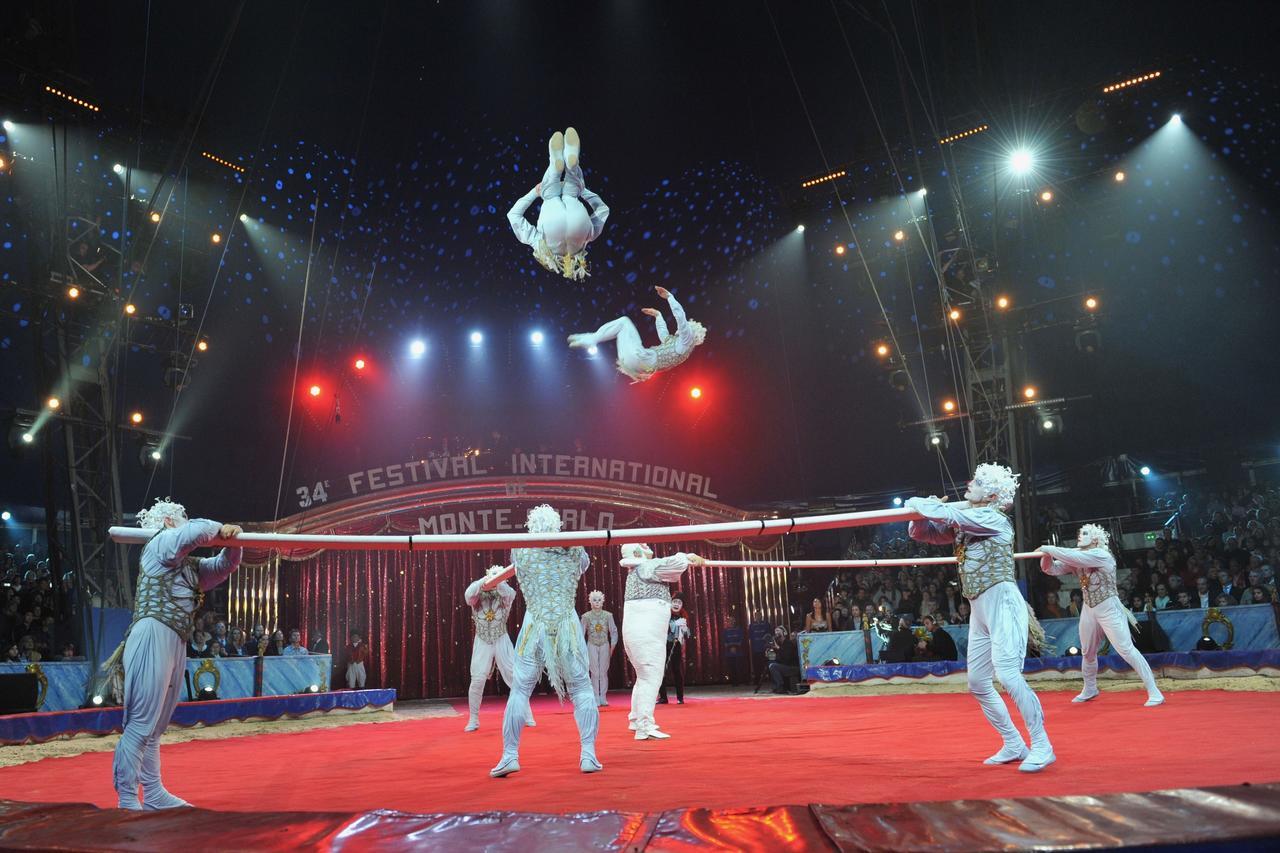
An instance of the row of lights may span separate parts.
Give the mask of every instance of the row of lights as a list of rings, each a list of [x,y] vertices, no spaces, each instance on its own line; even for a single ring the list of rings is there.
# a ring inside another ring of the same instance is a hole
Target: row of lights
[[[1055,194],[1051,188],[1045,188],[1039,194],[1039,199],[1041,203],[1048,204],[1052,202],[1055,198]],[[1123,183],[1127,177],[1126,173],[1122,170],[1118,170],[1112,175],[1114,183]]]
[[[802,188],[807,188],[827,182],[829,182],[846,176],[847,172],[844,170],[838,170],[817,178],[810,179],[802,182]]]
[[[239,173],[243,173],[247,170],[245,168],[225,159],[206,151],[202,151],[201,155],[206,158],[217,164],[233,170]]]
[[[82,99],[75,97],[47,84],[43,89],[48,93],[61,98],[69,102],[93,112],[100,112],[100,108]]]
[[[62,400],[57,396],[49,396],[46,401],[46,407],[52,412],[56,412],[62,407]],[[142,424],[144,419],[143,412],[134,410],[130,415],[129,419],[132,424],[136,426]],[[29,443],[31,442],[24,436],[24,442]]]
[[[1152,80],[1160,77],[1162,72],[1156,71],[1103,87],[1102,92],[1106,94]]]
[[[983,125],[955,134],[943,138],[939,140],[939,145],[946,145],[960,140],[989,130],[989,125],[983,123]]]

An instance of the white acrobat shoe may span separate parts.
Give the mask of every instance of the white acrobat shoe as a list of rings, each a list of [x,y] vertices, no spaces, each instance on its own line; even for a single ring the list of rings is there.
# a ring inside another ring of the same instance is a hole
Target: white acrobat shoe
[[[604,767],[598,759],[593,756],[582,756],[580,759],[580,770],[584,773],[592,773],[601,771]]]
[[[1144,707],[1155,707],[1161,705],[1165,702],[1165,696],[1161,693],[1158,692],[1152,695],[1149,695],[1148,700],[1144,703]]]
[[[142,800],[142,809],[147,811],[180,808],[192,808],[191,804],[183,799],[172,794],[162,787],[150,790],[144,789]]]
[[[1082,703],[1090,701],[1100,695],[1100,691],[1095,688],[1091,691],[1085,689],[1079,694],[1071,700],[1074,703]]]
[[[1028,752],[1028,748],[1020,742],[1015,745],[1006,744],[1002,749],[995,754],[984,760],[983,764],[990,765],[997,765],[1006,764],[1026,759]]]
[[[517,772],[521,769],[516,757],[504,758],[490,772],[491,777],[496,778],[501,778],[512,773]]]
[[[549,151],[550,161],[555,167],[558,172],[562,172],[565,166],[564,159],[565,140],[563,132],[557,131],[551,137],[549,141]]]
[[[567,339],[570,348],[587,348],[594,345],[594,335],[587,333],[570,334]]]
[[[472,716],[464,729],[464,732],[472,732],[478,730],[479,726],[479,722],[478,717]]]
[[[580,140],[579,135],[575,128],[569,126],[564,133],[564,143],[563,148],[565,165],[571,169],[578,165],[580,157]]]
[[[1046,745],[1032,750],[1028,754],[1026,758],[1019,766],[1020,772],[1031,773],[1038,772],[1056,761],[1056,756],[1050,746]]]

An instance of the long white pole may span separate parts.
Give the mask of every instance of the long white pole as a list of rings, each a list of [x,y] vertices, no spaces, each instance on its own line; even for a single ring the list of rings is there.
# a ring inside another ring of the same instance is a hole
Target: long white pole
[[[918,558],[902,558],[839,560],[752,561],[744,560],[706,560],[705,565],[709,567],[740,568],[789,568],[806,569],[902,567],[932,565],[953,565],[958,561],[953,557],[920,557]],[[1040,551],[1014,553],[1014,559],[1039,559],[1042,555]]]
[[[923,519],[921,515],[910,509],[891,509],[789,518],[775,518],[677,526],[539,534],[519,533],[497,534],[375,535],[347,535],[244,533],[234,539],[210,541],[208,545],[287,550],[303,550],[317,548],[340,550],[385,550],[398,551],[490,549],[583,545],[604,545],[628,542],[654,543],[698,539],[717,539],[780,534],[905,522]],[[154,535],[154,531],[119,526],[108,529],[111,539],[117,543],[142,545]]]

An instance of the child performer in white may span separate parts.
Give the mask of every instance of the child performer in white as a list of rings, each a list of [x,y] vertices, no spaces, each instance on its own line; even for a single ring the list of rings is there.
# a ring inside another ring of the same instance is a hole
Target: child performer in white
[[[622,635],[626,654],[636,672],[636,680],[633,688],[629,718],[637,740],[670,738],[668,734],[659,729],[654,718],[656,700],[663,681],[672,599],[669,584],[676,583],[690,566],[701,566],[705,560],[698,555],[681,553],[655,560],[652,549],[641,543],[622,544],[620,565],[628,569],[625,590]]]
[[[926,520],[910,522],[909,535],[915,540],[938,544],[955,544],[963,595],[972,603],[967,661],[969,690],[977,699],[987,719],[1003,738],[1003,747],[984,763],[1003,764],[1021,760],[1020,771],[1037,772],[1057,760],[1045,730],[1042,706],[1022,675],[1029,628],[1040,629],[1015,583],[1013,526],[1004,510],[1013,504],[1018,478],[1009,468],[991,463],[978,465],[961,503],[953,504],[934,498],[910,498],[904,505],[924,516]],[[1012,721],[1008,709],[992,685],[993,674],[1014,701],[1031,737],[1030,752]]]
[[[609,209],[597,194],[585,188],[580,163],[580,140],[575,128],[568,128],[563,134],[558,131],[549,140],[549,164],[541,183],[516,202],[508,214],[509,223],[519,241],[532,247],[535,259],[547,269],[573,280],[583,280],[587,275],[586,249],[588,244],[598,238],[610,213]],[[526,211],[539,196],[543,199],[535,228],[525,217]],[[591,205],[592,211],[589,215],[582,201]]]
[[[503,722],[503,754],[490,776],[501,777],[520,770],[518,751],[522,731],[530,715],[529,698],[545,666],[548,680],[562,701],[567,692],[572,700],[580,741],[580,770],[587,774],[603,769],[594,749],[600,716],[588,672],[586,645],[575,609],[576,590],[582,574],[589,568],[590,560],[584,547],[571,547],[520,548],[512,550],[512,569],[492,568],[484,586],[492,589],[514,571],[527,604],[524,620],[516,645],[513,677]],[[529,511],[526,526],[530,533],[540,534],[560,532],[562,519],[554,509],[544,504]]]
[[[475,632],[470,669],[471,679],[468,696],[469,704],[469,721],[463,731],[470,732],[479,729],[479,712],[485,686],[496,664],[501,676],[508,686],[512,686],[514,650],[507,628],[511,605],[515,601],[516,591],[504,580],[493,589],[483,589],[487,576],[472,582],[463,595],[472,611]],[[531,716],[527,724],[531,726],[535,723]]]
[[[1075,574],[1079,576],[1084,600],[1079,625],[1084,685],[1081,693],[1072,700],[1077,703],[1087,702],[1100,694],[1097,687],[1098,654],[1101,638],[1105,634],[1115,650],[1141,678],[1149,696],[1144,706],[1153,707],[1165,702],[1149,665],[1133,644],[1129,626],[1137,627],[1138,621],[1119,599],[1116,584],[1116,561],[1109,548],[1109,534],[1099,525],[1086,524],[1078,531],[1077,548],[1064,548],[1047,545],[1040,546],[1042,570],[1051,575]]]
[[[590,674],[598,706],[603,707],[608,705],[607,696],[609,667],[618,639],[618,632],[613,615],[603,609],[605,597],[603,591],[595,590],[587,597],[591,608],[581,616],[581,625],[587,640]]]
[[[219,538],[231,538],[241,534],[241,528],[204,519],[188,520],[183,505],[157,499],[154,506],[137,514],[140,528],[158,531],[143,547],[133,617],[123,645],[124,679],[123,731],[114,754],[113,773],[119,808],[153,810],[190,806],[187,802],[165,790],[160,778],[160,738],[168,725],[179,698],[186,664],[186,645],[193,628],[193,613],[199,608],[204,592],[217,586],[238,567],[243,552],[238,548],[224,548],[216,558],[188,559],[189,552]],[[105,665],[110,670],[120,653],[119,649]]]
[[[677,324],[675,334],[671,334],[661,312],[652,308],[643,309],[643,313],[653,317],[660,342],[657,347],[645,347],[633,322],[625,316],[609,321],[593,333],[572,334],[568,338],[569,347],[587,348],[608,340],[617,339],[617,369],[632,379],[634,384],[648,380],[658,373],[675,367],[687,360],[697,346],[705,342],[706,330],[701,323],[688,319],[682,307],[668,290],[658,285],[655,289],[659,296],[667,301]]]

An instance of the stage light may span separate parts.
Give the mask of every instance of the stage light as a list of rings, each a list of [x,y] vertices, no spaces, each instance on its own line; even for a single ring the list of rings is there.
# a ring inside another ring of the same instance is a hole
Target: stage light
[[[978,133],[985,132],[990,127],[985,124],[959,133],[950,135],[939,140],[939,145],[946,145],[968,137]]]
[[[1035,386],[1029,385],[1024,387],[1022,394],[1025,400],[1032,400],[1036,399],[1038,392]]]
[[[67,293],[68,298],[74,300],[78,299],[81,293],[80,289],[73,285],[68,288]]]
[[[211,236],[211,242],[216,245],[222,243],[222,237],[220,233],[214,232]]]
[[[34,434],[28,430],[21,433],[21,442],[25,444],[30,444],[34,442]]]
[[[470,333],[469,340],[472,346],[477,346],[483,342],[484,338],[483,334],[479,331],[474,331]]]
[[[136,411],[130,414],[130,420],[133,424],[138,425],[142,423],[144,418],[143,414],[139,411]]]
[[[1162,72],[1156,71],[1141,75],[1109,85],[1103,87],[1102,92],[1106,94],[1146,82],[1160,77]]]
[[[919,191],[919,195],[923,196],[927,195],[927,188],[922,187]]]
[[[881,343],[876,346],[876,354],[881,358],[887,357],[890,353],[890,348],[887,344]]]
[[[1171,117],[1170,122],[1176,125],[1181,125],[1183,120],[1180,113],[1174,113]]]
[[[6,510],[0,512],[0,521],[8,522],[12,519],[12,515],[10,511]]]
[[[1151,476],[1152,470],[1149,466],[1144,465],[1139,469],[1139,473],[1144,477],[1148,477]]]
[[[1053,436],[1061,434],[1063,430],[1063,421],[1060,415],[1053,413],[1042,414],[1037,423],[1037,432],[1041,435]]]
[[[834,250],[836,255],[841,256],[845,254],[846,250],[846,246],[843,244],[837,244]]]
[[[250,220],[246,213],[241,213],[238,218],[241,223],[246,223]]]
[[[156,467],[162,462],[163,454],[158,444],[154,441],[149,440],[142,445],[139,451],[139,461],[143,468],[148,468]]]
[[[530,341],[533,345],[538,346],[542,345],[545,339],[543,332],[535,330],[530,335]]]
[[[1042,426],[1044,430],[1048,431],[1053,429],[1054,424],[1051,419],[1044,419],[1042,422]]]
[[[46,404],[50,410],[56,410],[61,407],[61,402],[59,398],[55,396],[52,396],[47,399]]]
[[[800,233],[804,233],[805,229],[805,225],[803,224],[799,224],[796,228],[796,232]]]
[[[118,175],[123,175],[125,171],[125,167],[119,163],[115,163],[112,168],[113,172]]]
[[[8,132],[12,132],[15,130],[15,126],[13,122],[8,120],[3,121],[3,126],[4,130]]]
[[[308,692],[314,694],[320,692],[319,685],[314,683],[308,686]]]
[[[895,497],[891,500],[894,506],[902,506],[904,500],[900,497]]]
[[[362,358],[357,358],[354,362],[354,368],[359,371],[365,370],[366,365],[366,361]]]
[[[100,112],[100,107],[64,92],[50,85],[44,85],[45,92],[61,98],[69,102],[93,112]]]
[[[1042,203],[1048,203],[1052,202],[1054,195],[1051,190],[1045,189],[1040,193],[1039,197]]]
[[[1095,311],[1099,306],[1099,300],[1093,296],[1088,296],[1084,301],[1084,306],[1087,311]]]
[[[1023,147],[1012,152],[1009,158],[1009,166],[1012,172],[1016,175],[1026,174],[1032,170],[1034,163],[1034,159],[1032,153]]]
[[[317,384],[312,384],[309,389],[309,394],[313,397],[319,397],[322,391],[321,387]]]
[[[1075,646],[1071,646],[1066,650],[1067,656],[1079,656],[1081,653],[1079,648]]]
[[[0,171],[3,171],[6,167],[7,163],[5,159],[0,155]]]
[[[245,168],[206,151],[202,151],[201,155],[213,162],[237,172],[242,173],[246,172]]]
[[[418,339],[411,342],[409,349],[410,355],[415,358],[421,358],[425,353],[427,348],[425,341]]]
[[[202,701],[211,700],[216,700],[218,697],[213,685],[205,685],[199,689],[197,698]]]
[[[910,377],[906,370],[899,369],[892,372],[889,377],[890,386],[900,392],[906,391],[910,386]]]
[[[943,410],[948,413],[952,413],[956,410],[957,406],[956,402],[951,399],[945,399],[942,404]]]
[[[959,309],[953,308],[949,312],[948,317],[953,321],[959,321],[962,315]]]
[[[587,354],[590,356],[594,356],[598,354],[598,347],[595,345],[590,345],[587,350]]]
[[[903,230],[900,229],[895,231],[893,235],[893,239],[897,242],[901,242],[905,239],[906,235]]]
[[[949,438],[945,432],[937,431],[930,431],[927,436],[926,446],[926,450],[930,452],[945,450],[949,447]]]
[[[1114,178],[1115,182],[1120,183],[1125,181],[1126,175],[1124,171],[1118,171],[1114,173]]]
[[[996,307],[1001,310],[1007,310],[1011,305],[1011,301],[1009,297],[1001,295],[995,301]]]
[[[691,398],[696,399],[700,399],[703,393],[700,387],[695,386],[690,389],[689,393]]]
[[[136,312],[136,306],[131,303],[126,303],[124,307],[124,313],[129,316],[133,316]]]
[[[159,223],[161,220],[161,214],[157,211],[152,211],[149,216],[151,223]]]
[[[206,352],[209,348],[208,342],[204,340],[200,340],[197,344],[197,350],[201,352]]]

